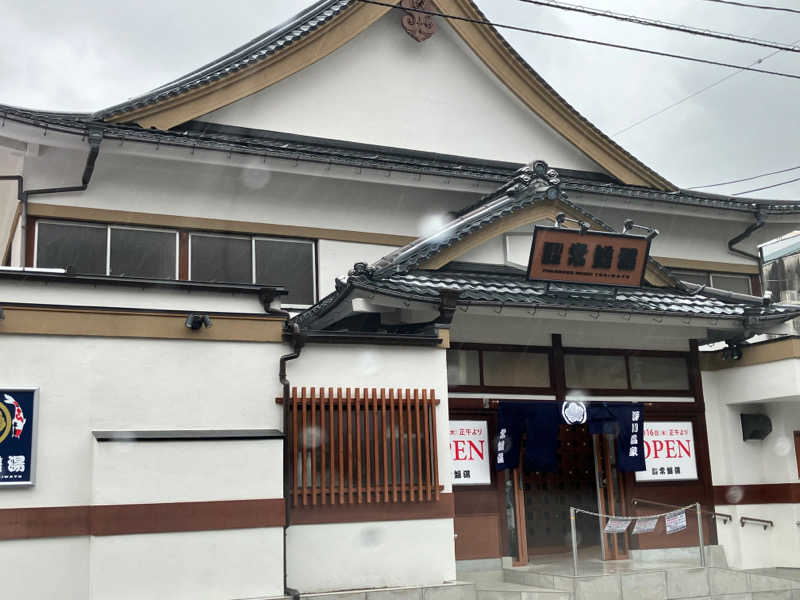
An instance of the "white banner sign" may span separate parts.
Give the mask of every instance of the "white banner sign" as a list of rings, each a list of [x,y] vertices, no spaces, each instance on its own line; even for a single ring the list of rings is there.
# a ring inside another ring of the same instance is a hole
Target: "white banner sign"
[[[644,517],[636,520],[632,533],[637,534],[649,533],[654,531],[657,525],[658,521],[658,517]]]
[[[698,479],[696,460],[696,451],[693,430],[691,422],[661,422],[645,421],[643,427],[644,434],[643,438],[646,470],[635,474],[636,481],[653,481],[694,480]]]
[[[682,510],[670,513],[665,516],[666,533],[669,534],[676,533],[684,530],[687,526],[687,519],[685,510]]]
[[[616,534],[625,532],[628,528],[630,524],[630,519],[620,518],[612,518],[614,517],[608,519],[607,523],[604,529],[604,533]]]
[[[450,439],[450,451],[453,470],[453,485],[485,485],[491,483],[491,470],[487,421],[449,421]]]

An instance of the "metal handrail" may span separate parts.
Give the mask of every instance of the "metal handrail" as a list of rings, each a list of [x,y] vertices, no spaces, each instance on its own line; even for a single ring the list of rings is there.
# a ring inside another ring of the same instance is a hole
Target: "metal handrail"
[[[746,517],[740,517],[740,524],[743,528],[747,523],[757,524],[762,526],[765,531],[769,527],[774,527],[774,522],[770,520],[766,520],[754,518]]]
[[[643,499],[634,498],[631,502],[635,505],[644,504],[655,506],[678,509],[683,507],[675,505]],[[733,520],[732,515],[725,513],[720,513],[718,512],[705,510],[701,508],[701,511],[706,514],[710,515],[715,518],[721,518],[724,525]]]

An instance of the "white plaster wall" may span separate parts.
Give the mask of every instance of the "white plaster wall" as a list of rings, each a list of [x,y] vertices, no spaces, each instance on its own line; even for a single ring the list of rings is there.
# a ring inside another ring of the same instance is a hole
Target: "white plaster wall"
[[[800,567],[800,538],[796,524],[800,517],[800,504],[741,504],[742,491],[738,486],[798,482],[798,467],[794,451],[793,431],[800,430],[800,402],[796,400],[764,401],[789,394],[797,394],[796,359],[702,373],[713,485],[726,486],[725,495],[728,503],[716,507],[717,511],[731,514],[735,520],[727,525],[717,524],[719,543],[724,546],[729,565],[735,568]],[[740,417],[742,413],[767,414],[771,419],[773,430],[763,441],[743,441]],[[775,526],[766,530],[756,525],[739,526],[741,516],[774,521]]]
[[[713,483],[717,486],[729,486],[780,483],[794,483],[798,481],[798,471],[794,449],[793,431],[800,430],[800,401],[794,400],[759,402],[758,388],[762,387],[769,388],[774,384],[774,375],[769,375],[776,366],[785,368],[795,360],[702,373]],[[756,414],[765,414],[771,418],[773,431],[762,441],[753,440],[743,441],[740,417],[741,413]],[[742,379],[742,370],[751,372],[749,382]],[[732,499],[737,498],[734,489]]]
[[[293,526],[288,529],[287,545],[288,569],[288,585],[304,593],[365,588],[438,584],[456,579],[453,519],[416,520]]]
[[[93,504],[126,504],[281,498],[283,493],[282,439],[268,440],[183,441],[177,442],[100,442],[94,444],[93,477]]]
[[[751,260],[731,252],[726,247],[729,240],[743,232],[754,220],[751,214],[676,207],[666,203],[645,202],[635,199],[614,199],[575,193],[569,193],[569,199],[621,232],[624,219],[631,218],[638,224],[657,228],[661,234],[652,241],[651,255],[692,260],[714,261],[741,264],[756,264]],[[797,218],[785,219],[767,217],[768,225],[753,234],[735,247],[757,254],[756,245],[797,229]]]
[[[211,600],[282,596],[282,528],[258,528],[222,531],[91,537],[91,600],[136,600],[162,598],[172,600]]]
[[[552,334],[561,334],[563,346],[570,347],[607,348],[628,348],[632,349],[685,351],[689,349],[688,340],[699,335],[697,328],[650,324],[646,325],[627,323],[604,323],[600,316],[595,320],[590,317],[580,320],[561,319],[557,320],[543,318],[540,314],[527,312],[524,317],[511,315],[511,311],[501,311],[497,314],[487,315],[472,314],[469,309],[465,312],[457,310],[451,328],[451,341],[463,342],[548,346],[552,346]],[[591,325],[586,324],[591,319]]]
[[[560,136],[517,99],[485,68],[445,22],[440,20],[437,33],[422,44],[416,42],[402,30],[398,13],[390,12],[351,42],[310,67],[260,92],[201,117],[205,121],[246,127],[443,153],[522,163],[541,158],[555,166],[596,171],[603,170]]]
[[[800,568],[800,537],[796,523],[800,518],[800,504],[768,504],[766,505],[718,505],[716,511],[733,515],[733,521],[724,526],[719,519],[717,527],[719,544],[723,546],[729,566],[736,569],[748,569],[778,567]],[[760,526],[752,524],[741,527],[738,520],[742,516],[774,521],[774,526],[765,530]]]
[[[260,344],[47,336],[4,335],[1,341],[0,380],[4,385],[40,387],[40,398],[36,484],[31,488],[3,489],[0,495],[0,508],[19,507],[88,505],[92,500],[93,429],[169,429],[281,428],[282,414],[274,399],[281,393],[277,377],[278,357],[287,350],[281,344]]]
[[[454,538],[452,518],[409,521],[291,526],[289,530],[287,553],[290,585],[306,592],[326,590],[440,583],[455,578]],[[452,491],[447,431],[448,413],[446,367],[446,357],[444,349],[361,345],[306,345],[299,359],[288,363],[288,377],[292,386],[433,388],[440,403],[436,410],[437,417],[439,480],[447,494]]]
[[[89,538],[84,536],[59,538],[0,541],[0,563],[3,567],[2,597],[7,599],[30,600],[51,600],[57,598],[65,600],[85,600],[89,597]]]
[[[31,202],[198,217],[407,235],[418,235],[431,220],[440,220],[450,211],[457,210],[474,202],[479,195],[443,189],[430,189],[269,171],[258,161],[255,169],[239,167],[116,154],[100,151],[90,187],[82,193],[50,194],[32,198]],[[53,185],[59,181],[61,165],[79,153],[73,150],[51,149],[50,156],[26,159],[26,185]]]
[[[244,294],[217,292],[203,292],[180,289],[169,289],[123,285],[92,285],[75,283],[49,282],[30,280],[23,281],[4,277],[0,274],[0,290],[4,301],[34,304],[41,304],[102,307],[120,307],[140,309],[169,310],[185,310],[187,314],[191,312],[221,312],[255,314],[264,314],[264,308],[255,293]]]
[[[322,298],[335,290],[335,278],[345,277],[356,262],[364,262],[371,264],[394,250],[394,246],[377,245],[326,240],[319,240],[318,245],[318,275],[319,285],[318,298]]]

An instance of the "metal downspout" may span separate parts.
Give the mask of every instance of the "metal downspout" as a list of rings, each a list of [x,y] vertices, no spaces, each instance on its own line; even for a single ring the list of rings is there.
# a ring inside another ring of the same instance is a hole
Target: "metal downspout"
[[[760,211],[754,212],[755,222],[746,228],[744,231],[728,241],[728,247],[731,252],[758,262],[760,262],[760,257],[754,254],[735,248],[734,246],[747,238],[755,231],[763,227],[766,223],[765,219]]]
[[[290,385],[286,372],[286,363],[299,357],[305,342],[305,338],[298,324],[293,323],[286,334],[293,345],[293,352],[280,357],[279,366],[279,380],[283,387],[283,427],[284,435],[283,458],[284,465],[283,474],[284,517],[283,554],[283,580],[284,594],[298,600],[300,593],[296,590],[288,587],[287,583],[288,579],[287,538],[290,521],[290,501],[292,477],[290,455],[291,457],[291,437],[293,433],[288,426],[290,418],[290,404],[291,400]]]
[[[44,188],[23,191],[22,176],[0,176],[0,179],[17,179],[19,187],[19,197],[22,207],[20,218],[21,226],[21,235],[20,242],[24,253],[27,247],[27,234],[28,198],[32,195],[37,195],[53,193],[63,193],[85,191],[88,187],[93,173],[103,137],[102,130],[90,130],[87,134],[90,147],[81,179],[81,185],[75,186]]]

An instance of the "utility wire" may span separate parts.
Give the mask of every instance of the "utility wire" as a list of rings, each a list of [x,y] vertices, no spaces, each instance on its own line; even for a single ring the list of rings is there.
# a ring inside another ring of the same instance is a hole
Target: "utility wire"
[[[416,8],[408,8],[378,0],[359,0],[360,2],[404,11],[437,16],[447,19],[468,22],[481,25],[487,25],[497,28],[518,31],[553,38],[630,51],[637,53],[645,54],[728,68],[748,71],[794,79],[800,79],[800,75],[750,67],[684,55],[670,53],[613,43],[528,28],[512,25],[496,23],[490,21]]]
[[[654,118],[714,87],[744,72],[744,69],[740,69],[723,77],[677,101],[651,114],[612,134],[612,138],[620,135]],[[748,67],[752,67],[765,61],[782,52],[782,50],[777,50],[751,63]],[[794,45],[800,43],[800,39],[791,44]]]
[[[717,187],[737,183],[749,181],[772,175],[784,173],[799,169],[800,169],[800,166],[797,166],[789,168],[761,174],[753,176],[719,183],[686,188],[686,189],[693,190],[703,189],[713,187]]]
[[[754,192],[760,191],[777,187],[800,181],[800,177],[766,186],[760,187],[739,192],[732,194],[734,196],[738,196]]]
[[[659,28],[693,35],[746,44],[759,46],[792,52],[800,52],[797,46],[755,38],[730,34],[713,30],[687,26],[679,24],[640,17],[633,15],[617,13],[610,11],[600,10],[579,5],[563,3],[551,0],[517,0],[525,3],[595,16],[606,18],[639,25]]]
[[[766,10],[779,11],[800,14],[800,10],[788,8],[771,6],[747,3],[730,0],[704,0],[706,1],[735,6],[742,7]]]

